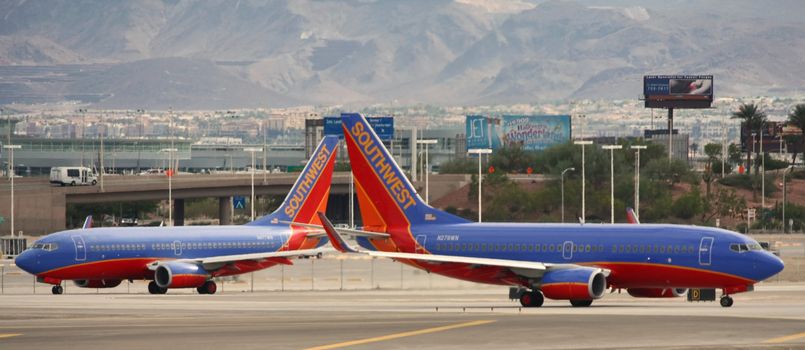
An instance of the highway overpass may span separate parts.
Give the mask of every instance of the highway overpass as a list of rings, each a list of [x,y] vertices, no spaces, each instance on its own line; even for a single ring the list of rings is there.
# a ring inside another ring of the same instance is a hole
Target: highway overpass
[[[152,200],[168,200],[168,179],[164,176],[154,176],[105,176],[103,186],[62,186],[51,185],[46,177],[20,178],[15,179],[15,231],[22,231],[26,235],[42,235],[66,229],[66,212],[68,204],[79,204]],[[178,175],[173,178],[172,187],[174,202],[174,221],[177,226],[183,224],[184,214],[184,200],[196,198],[219,198],[219,219],[222,224],[231,223],[230,209],[232,196],[250,196],[250,174],[218,174],[216,175]],[[255,174],[255,192],[257,196],[269,195],[274,196],[283,196],[287,194],[299,173],[280,173],[274,174]],[[332,215],[337,219],[345,219],[348,212],[349,173],[334,173],[328,215]],[[438,198],[457,189],[470,181],[469,175],[430,175],[430,191],[432,200]],[[0,181],[0,215],[5,219],[0,226],[0,236],[10,233],[10,181],[5,178]],[[421,189],[424,183],[414,184]]]

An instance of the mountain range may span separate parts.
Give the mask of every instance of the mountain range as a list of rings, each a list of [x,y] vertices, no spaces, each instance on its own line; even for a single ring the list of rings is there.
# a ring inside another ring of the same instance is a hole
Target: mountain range
[[[284,106],[305,104],[359,106],[381,103],[455,105],[508,104],[584,98],[601,99],[636,99],[641,94],[643,74],[714,74],[715,96],[800,95],[805,78],[805,6],[798,0],[761,2],[745,0],[680,1],[638,0],[543,1],[513,0],[322,0],[204,0],[104,0],[11,0],[0,3],[0,103],[35,103],[77,100],[98,108],[173,108],[195,109]]]

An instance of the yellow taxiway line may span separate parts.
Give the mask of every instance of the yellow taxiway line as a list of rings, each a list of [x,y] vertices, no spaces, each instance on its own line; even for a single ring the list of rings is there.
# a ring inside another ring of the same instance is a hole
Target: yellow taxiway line
[[[418,330],[398,333],[375,337],[337,343],[309,348],[305,350],[325,350],[365,344],[390,340],[401,338],[438,332],[461,328],[483,325],[495,322],[495,320],[479,320],[475,321],[430,328]]]
[[[769,339],[764,341],[763,343],[782,343],[802,338],[805,338],[805,332],[801,332],[803,333],[799,333],[781,337]]]
[[[0,333],[0,339],[3,338],[8,338],[13,337],[20,336],[23,334],[16,334],[12,333],[4,334]]]

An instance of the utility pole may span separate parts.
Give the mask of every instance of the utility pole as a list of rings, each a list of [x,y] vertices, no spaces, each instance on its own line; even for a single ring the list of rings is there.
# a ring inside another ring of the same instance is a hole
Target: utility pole
[[[610,181],[611,187],[611,224],[614,224],[614,150],[618,149],[622,149],[622,145],[605,145],[601,147],[604,149],[610,150],[610,159],[611,177]]]
[[[648,148],[646,145],[631,145],[630,148],[636,150],[635,179],[635,214],[638,218],[640,217],[639,210],[640,206],[639,205],[640,178],[640,150]]]
[[[586,157],[585,152],[585,146],[594,143],[591,141],[587,141],[582,140],[578,141],[574,141],[574,144],[581,146],[582,150],[582,209],[581,224],[585,223],[586,219],[586,213],[585,209],[586,203],[586,180],[585,161]]]

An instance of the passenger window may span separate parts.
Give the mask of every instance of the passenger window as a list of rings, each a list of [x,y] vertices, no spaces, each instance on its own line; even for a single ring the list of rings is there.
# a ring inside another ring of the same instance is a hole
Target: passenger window
[[[549,245],[549,250],[550,252],[554,252],[555,250],[555,246],[552,244]]]
[[[589,253],[590,251],[591,253],[591,247],[590,245],[586,245],[585,248],[585,252]]]
[[[630,245],[626,245],[625,250],[626,253],[631,253],[631,247]]]
[[[665,246],[659,246],[660,252],[661,253],[665,253]]]
[[[535,247],[535,252],[540,252],[540,244],[535,244],[534,249]]]
[[[521,251],[525,252],[527,249],[527,245],[525,244],[521,244]]]
[[[672,245],[668,245],[667,249],[667,253],[670,254],[673,252],[673,247]]]
[[[619,253],[623,253],[624,251],[624,247],[623,245],[619,245],[618,247],[618,251]]]
[[[481,246],[481,251],[486,252],[487,250],[487,245],[486,243],[482,243]]]
[[[548,251],[547,244],[542,244],[542,250],[543,252],[547,252]]]
[[[674,252],[675,254],[679,254],[680,252],[680,248],[677,244],[677,246],[674,246]]]
[[[618,252],[617,251],[617,245],[613,245],[612,248],[612,253]]]

